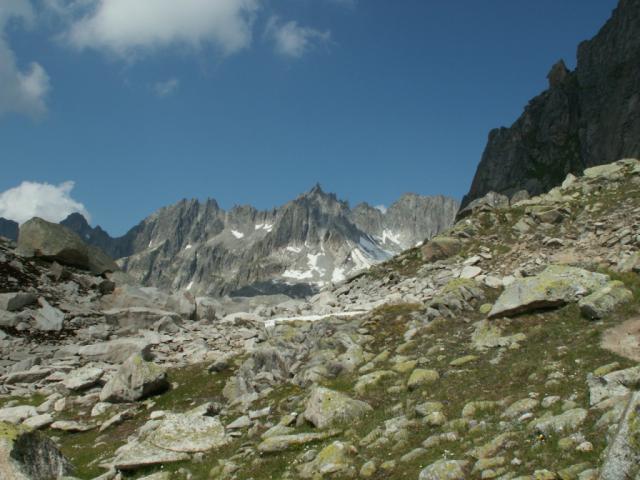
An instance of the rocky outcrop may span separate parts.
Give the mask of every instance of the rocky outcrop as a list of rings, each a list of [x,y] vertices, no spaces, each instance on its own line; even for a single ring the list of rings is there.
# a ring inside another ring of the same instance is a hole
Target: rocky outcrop
[[[491,131],[487,145],[468,194],[463,198],[462,207],[492,191],[510,196],[523,189],[532,194],[539,194],[561,183],[568,173],[580,173],[587,167],[608,163],[622,158],[640,156],[640,79],[637,74],[640,64],[640,0],[621,0],[612,17],[592,40],[584,42],[578,47],[576,71],[569,71],[562,61],[553,66],[548,76],[550,88],[529,102],[521,117],[509,128],[502,128]]]
[[[46,221],[36,217],[23,224],[20,228],[18,243],[18,251],[23,255],[33,257],[39,257],[47,260],[60,262],[65,265],[86,269],[96,274],[118,271],[118,267],[113,260],[97,248],[88,246],[78,235],[63,226]]]
[[[283,293],[293,297],[310,296],[326,283],[343,281],[349,276],[430,238],[451,225],[458,207],[456,200],[441,196],[427,197],[408,193],[384,211],[362,203],[353,209],[333,194],[326,193],[318,186],[279,208],[269,211],[261,211],[249,206],[238,206],[226,212],[213,200],[186,200],[161,209],[119,238],[110,238],[101,228],[91,228],[80,214],[73,214],[61,222],[91,244],[101,248],[119,261],[123,269],[142,283],[167,289],[188,291],[195,294],[250,296]]]
[[[72,466],[58,449],[52,440],[37,432],[32,432],[27,429],[0,422],[0,477],[4,480],[50,480],[59,478],[72,473]]]

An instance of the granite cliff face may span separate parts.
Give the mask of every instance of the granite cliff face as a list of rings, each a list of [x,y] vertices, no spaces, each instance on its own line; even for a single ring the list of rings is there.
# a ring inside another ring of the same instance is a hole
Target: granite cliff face
[[[259,294],[284,293],[295,296],[309,295],[325,283],[342,281],[350,275],[389,258],[451,226],[458,208],[456,200],[440,196],[429,197],[407,194],[383,212],[364,203],[350,209],[346,203],[316,187],[280,208],[263,212],[249,206],[238,206],[226,212],[213,200],[185,200],[159,210],[121,237],[113,239],[99,227],[91,228],[80,214],[74,214],[61,222],[92,245],[97,246],[118,260],[122,268],[142,283],[163,288],[217,296],[229,294],[248,296]]]
[[[523,189],[534,195],[544,192],[561,183],[568,173],[580,174],[587,167],[609,163],[620,158],[640,156],[640,0],[621,0],[612,17],[592,40],[585,41],[578,47],[576,71],[569,71],[562,60],[553,66],[548,76],[550,88],[529,102],[521,117],[509,128],[499,128],[490,132],[489,139],[469,192],[462,201],[462,207],[492,191],[510,196]]]

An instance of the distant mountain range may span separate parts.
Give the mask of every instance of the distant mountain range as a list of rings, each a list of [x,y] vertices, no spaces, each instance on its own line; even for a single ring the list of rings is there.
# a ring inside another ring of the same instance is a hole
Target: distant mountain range
[[[608,163],[623,158],[639,158],[640,153],[640,0],[621,0],[612,16],[592,40],[582,42],[578,48],[576,69],[570,72],[562,61],[555,64],[548,75],[549,89],[530,101],[521,117],[511,127],[491,130],[489,140],[469,191],[462,201],[462,207],[492,191],[510,196],[522,189],[533,195],[545,192],[561,183],[568,173],[580,174],[587,167]]]
[[[227,212],[220,208],[215,200],[183,200],[174,205],[162,208],[118,238],[113,238],[100,227],[91,227],[80,213],[74,213],[60,223],[80,235],[87,243],[98,247],[115,259],[124,270],[144,284],[208,295],[244,295],[283,293],[294,296],[309,295],[328,282],[338,282],[374,264],[382,261],[433,236],[452,225],[459,205],[456,200],[441,196],[432,197],[406,194],[384,211],[364,203],[352,208],[333,194],[326,193],[318,186],[281,207],[270,211],[261,211],[249,206],[237,206]],[[7,221],[0,224],[10,233],[15,231]]]

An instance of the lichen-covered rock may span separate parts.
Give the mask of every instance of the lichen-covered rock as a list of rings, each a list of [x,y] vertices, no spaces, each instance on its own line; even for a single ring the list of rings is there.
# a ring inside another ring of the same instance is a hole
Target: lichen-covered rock
[[[461,460],[439,460],[423,469],[420,473],[418,479],[421,480],[464,480],[468,477],[466,472],[469,462]]]
[[[526,340],[526,335],[522,333],[518,333],[513,335],[502,335],[502,329],[494,323],[486,320],[482,320],[474,324],[474,331],[471,338],[472,345],[476,350],[483,351],[490,348],[505,347],[514,348],[518,346],[519,342]]]
[[[339,441],[335,441],[320,451],[313,461],[304,464],[298,469],[300,477],[304,479],[312,479],[326,475],[336,474],[341,475],[353,469],[351,456],[355,451],[354,445]]]
[[[424,385],[427,385],[436,382],[440,377],[439,373],[435,370],[418,368],[413,370],[407,382],[407,388],[410,390],[414,390]]]
[[[584,409],[580,408],[575,408],[554,416],[545,417],[535,420],[529,424],[529,429],[545,434],[556,433],[564,433],[574,431],[586,420],[588,412]]]
[[[104,402],[118,403],[123,402],[133,402],[163,391],[169,387],[166,371],[162,368],[152,362],[145,361],[141,354],[134,354],[128,360],[124,362],[116,373],[105,385],[100,394],[100,400]]]
[[[396,376],[395,372],[387,370],[382,370],[380,371],[376,371],[359,377],[355,384],[354,389],[357,393],[361,394],[365,393],[368,389],[373,388],[379,384],[386,379]]]
[[[582,315],[587,318],[593,320],[600,319],[610,314],[619,306],[629,302],[633,299],[633,295],[631,291],[624,287],[624,283],[617,281],[612,281],[605,287],[590,294],[579,301],[579,305]]]
[[[354,422],[360,419],[373,411],[372,407],[365,402],[353,399],[344,394],[322,387],[317,386],[313,388],[305,406],[305,410],[303,414],[304,418],[311,423],[317,428],[323,429],[332,426],[349,426]]]
[[[72,473],[72,466],[49,438],[40,433],[6,423],[0,421],[0,479],[5,480],[53,480]]]
[[[609,281],[609,276],[573,267],[560,265],[553,265],[548,267],[537,276],[518,279],[506,288],[497,300],[489,314],[489,318],[508,316],[550,307],[559,307],[571,302],[577,302],[580,298],[605,287]]]
[[[600,480],[613,480],[631,478],[637,478],[640,473],[640,392],[634,392],[631,396],[619,424],[618,428],[605,453],[605,459],[601,469]]]
[[[188,412],[184,414],[169,414],[162,421],[158,428],[153,431],[146,440],[159,448],[176,452],[185,452],[190,453],[207,451],[227,444],[231,440],[226,434],[225,428],[218,417],[214,417],[198,414],[194,412]]]

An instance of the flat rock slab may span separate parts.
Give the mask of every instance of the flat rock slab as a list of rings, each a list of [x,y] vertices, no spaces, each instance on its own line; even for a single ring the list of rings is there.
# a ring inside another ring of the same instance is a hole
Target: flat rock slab
[[[124,339],[120,339],[84,346],[77,351],[78,355],[90,361],[101,361],[110,363],[119,364],[125,361],[132,355],[136,353],[141,353],[144,358],[148,358],[151,345],[146,340],[135,338],[128,338]]]
[[[73,421],[55,421],[50,426],[51,429],[77,433],[89,431],[95,428],[95,425],[85,424],[79,422]]]
[[[147,441],[157,447],[174,452],[183,452],[187,453],[202,452],[221,447],[229,442],[230,438],[226,435],[225,428],[218,417],[200,416],[188,413],[186,414],[169,414],[155,431],[150,434]]]
[[[117,455],[112,466],[118,470],[129,471],[151,466],[178,462],[187,460],[191,457],[187,453],[171,451],[160,448],[148,442],[135,442],[129,443],[117,450]]]
[[[634,317],[604,332],[601,345],[605,349],[640,363],[640,317]]]
[[[305,433],[289,435],[279,435],[271,436],[263,440],[258,446],[258,451],[265,453],[281,452],[295,446],[306,445],[304,444],[320,441],[332,437],[341,433],[341,430],[330,430],[319,433]]]
[[[104,370],[100,368],[90,367],[82,367],[82,368],[70,372],[62,383],[68,389],[74,391],[79,391],[84,390],[93,386],[100,380],[104,373]]]

